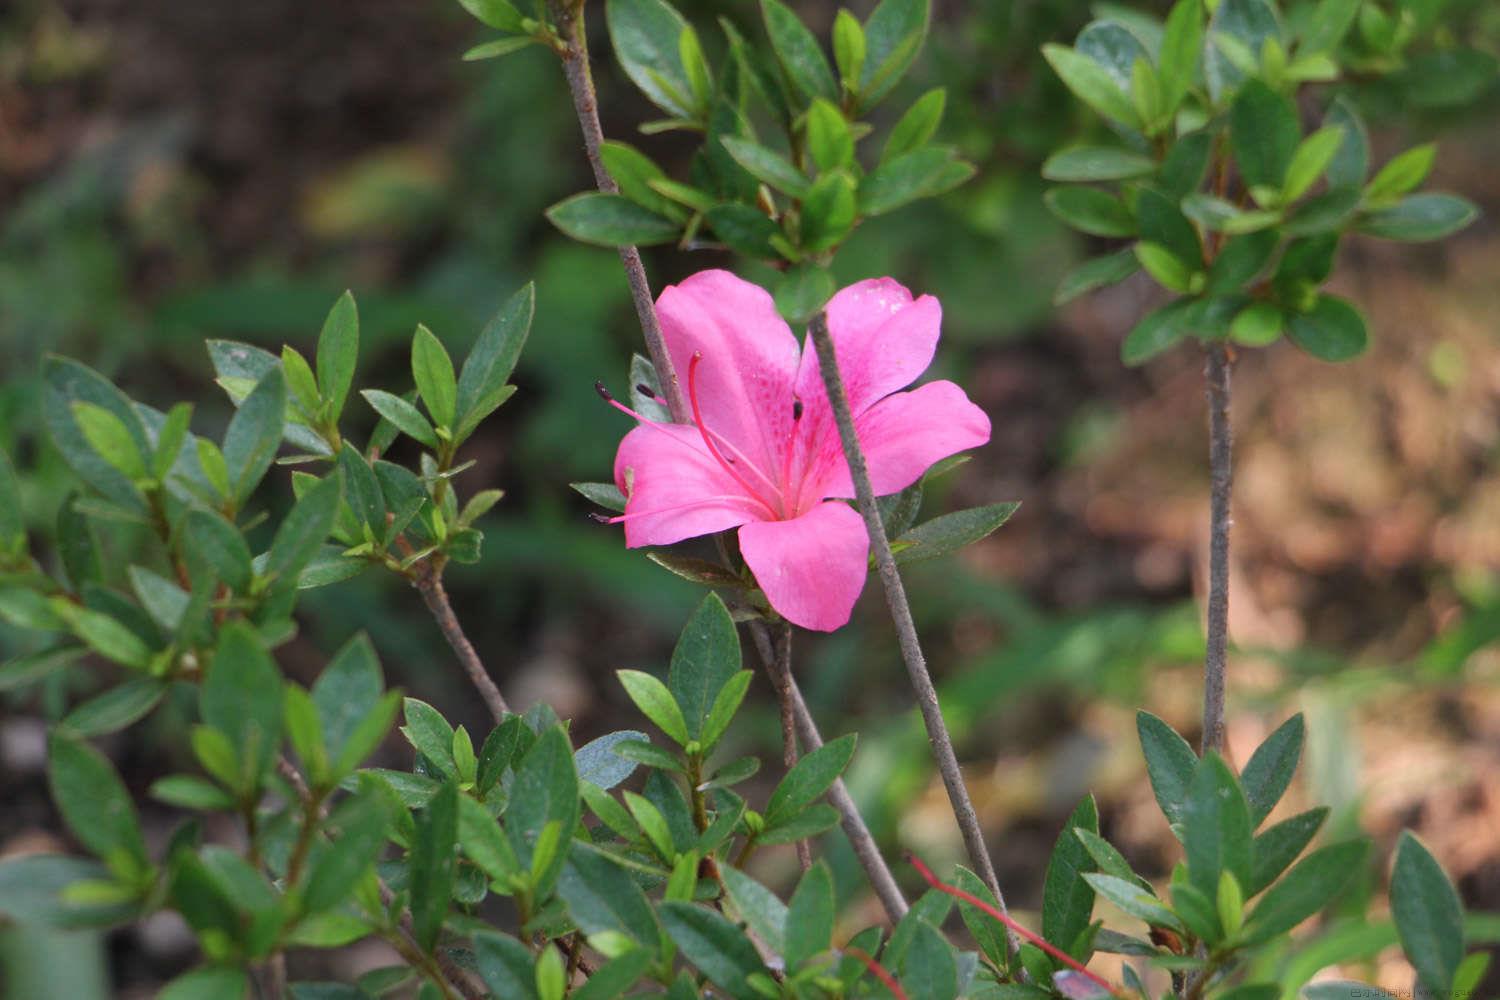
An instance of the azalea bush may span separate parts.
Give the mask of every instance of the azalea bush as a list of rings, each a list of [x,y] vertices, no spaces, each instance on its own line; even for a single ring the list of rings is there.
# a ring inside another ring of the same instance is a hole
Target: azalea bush
[[[1419,10],[1351,0],[1319,0],[1281,11],[1266,0],[1179,0],[1163,18],[1118,8],[1045,53],[1062,83],[1104,120],[1046,161],[1050,208],[1086,235],[1131,241],[1082,265],[1058,291],[1063,300],[1146,271],[1163,302],[1120,339],[1130,365],[1191,340],[1205,354],[1213,484],[1202,747],[1142,709],[1138,741],[1163,826],[1182,848],[1165,885],[1146,880],[1102,834],[1098,806],[1086,796],[1055,835],[1037,919],[1013,916],[964,782],[905,591],[903,566],[943,558],[1001,528],[1017,506],[1005,499],[931,516],[923,492],[991,438],[991,421],[954,381],[921,381],[941,346],[942,304],[891,276],[838,287],[830,268],[864,221],[963,184],[973,170],[940,136],[947,96],[934,89],[893,115],[877,111],[921,53],[931,11],[922,0],[884,0],[864,19],[841,9],[822,39],[780,0],[762,0],[755,32],[726,20],[711,43],[665,0],[612,0],[604,12],[615,59],[665,117],[642,132],[684,131],[698,144],[689,177],[671,178],[644,150],[602,135],[583,5],[462,0],[497,36],[467,54],[485,60],[538,44],[556,53],[599,189],[562,200],[547,215],[569,237],[619,249],[646,351],[597,391],[623,415],[612,476],[574,484],[619,541],[705,591],[666,664],[616,675],[640,723],[581,745],[545,703],[514,713],[447,596],[446,576],[480,560],[487,516],[504,495],[471,485],[465,444],[510,397],[536,306],[531,286],[514,291],[460,360],[425,325],[416,327],[399,384],[366,385],[355,297],[334,302],[311,353],[210,340],[208,362],[236,411],[221,435],[195,430],[192,403],[137,399],[81,362],[52,357],[43,364],[45,429],[77,484],[58,514],[55,552],[33,545],[14,461],[0,457],[0,618],[35,641],[0,669],[0,689],[23,691],[65,670],[98,671],[121,682],[63,711],[47,742],[51,797],[84,856],[40,854],[0,861],[0,914],[61,927],[111,926],[174,910],[194,933],[202,962],[164,989],[169,1000],[230,997],[614,998],[1181,998],[1334,1000],[1390,994],[1316,974],[1400,943],[1421,996],[1470,996],[1485,975],[1495,921],[1468,914],[1434,856],[1410,833],[1387,860],[1354,830],[1325,831],[1328,807],[1272,817],[1297,770],[1308,734],[1302,716],[1289,717],[1238,767],[1223,754],[1231,462],[1228,393],[1236,352],[1287,340],[1326,362],[1352,358],[1367,339],[1355,304],[1324,291],[1344,237],[1437,240],[1472,221],[1476,209],[1459,196],[1419,191],[1436,151],[1418,146],[1373,171],[1354,87],[1380,73],[1408,87],[1438,21]],[[800,691],[797,634],[845,627],[866,584],[881,591],[968,862],[944,871],[877,841],[841,777],[858,750],[858,733],[825,736]],[[350,635],[306,685],[277,664],[307,590],[340,586],[364,573],[406,582],[441,630],[452,665],[492,717],[483,733],[454,725],[427,701],[387,686],[375,643]],[[188,713],[175,772],[155,776],[145,794],[183,814],[169,840],[147,843],[132,790],[93,741],[134,725],[168,702]],[[758,676],[776,694],[784,753],[774,764],[727,750]],[[770,276],[761,284],[711,266],[656,292],[635,247],[667,243]],[[881,913],[874,921],[841,916],[822,837],[839,827]],[[298,954],[382,941],[390,961],[346,984],[299,979]],[[762,851],[797,857],[796,886],[780,895],[755,875]],[[1390,872],[1388,922],[1355,887],[1372,864]],[[371,757],[398,727],[407,767],[373,767]],[[765,795],[745,783],[776,768]]]

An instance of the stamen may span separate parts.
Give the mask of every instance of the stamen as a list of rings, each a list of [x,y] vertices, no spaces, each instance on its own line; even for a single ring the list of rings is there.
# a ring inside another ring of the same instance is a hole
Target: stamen
[[[609,391],[602,381],[595,381],[595,390],[604,401],[614,408],[645,425],[653,425],[655,422],[619,402]]]
[[[590,516],[600,523],[616,524],[635,519],[680,511],[696,507],[719,503],[731,503],[752,504],[756,502],[752,498],[736,495],[718,495],[714,496],[702,497],[683,503],[645,511],[635,511],[613,516],[609,516],[591,512]]]
[[[793,406],[793,421],[795,422],[800,421],[804,411],[804,403],[799,399],[795,399]]]
[[[638,383],[635,387],[637,391],[648,398],[655,400],[659,398],[654,390],[644,383]]]
[[[738,472],[720,450],[714,440],[716,436],[709,433],[703,419],[697,390],[696,371],[702,359],[701,352],[695,352],[690,361],[688,379],[689,400],[695,425],[711,455],[720,462],[721,466],[746,490],[749,495],[759,502],[775,515],[777,509],[765,500]],[[753,463],[747,463],[753,469]]]

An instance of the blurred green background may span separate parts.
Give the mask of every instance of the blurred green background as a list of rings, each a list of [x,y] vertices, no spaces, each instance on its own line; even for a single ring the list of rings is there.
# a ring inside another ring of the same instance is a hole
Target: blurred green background
[[[468,446],[463,490],[503,487],[508,497],[489,519],[483,563],[451,571],[448,583],[474,641],[514,705],[548,700],[583,739],[637,722],[611,671],[660,667],[698,594],[594,523],[568,481],[605,479],[626,421],[596,399],[595,378],[620,386],[639,336],[616,254],[570,244],[542,219],[544,207],[590,184],[559,68],[539,47],[478,65],[457,59],[479,32],[455,2],[306,3],[289,0],[14,0],[0,9],[0,441],[25,473],[25,510],[39,544],[47,538],[70,477],[40,434],[38,360],[49,351],[82,358],[152,405],[194,399],[200,433],[228,420],[201,342],[214,336],[309,349],[329,305],[351,287],[362,310],[361,384],[404,390],[406,343],[419,320],[461,353],[492,309],[526,279],[538,282],[537,321],[516,379],[522,390]],[[888,273],[944,303],[946,340],[934,372],[959,379],[994,419],[994,441],[926,498],[926,513],[1006,499],[1024,503],[1009,525],[959,559],[913,569],[909,586],[1006,892],[1024,913],[1038,903],[1044,859],[1065,815],[1089,787],[1099,792],[1107,831],[1144,870],[1165,871],[1175,846],[1156,815],[1133,738],[1133,708],[1145,705],[1191,734],[1197,723],[1200,579],[1206,558],[1207,475],[1199,358],[1184,348],[1138,372],[1118,364],[1118,341],[1152,301],[1136,280],[1055,311],[1049,301],[1058,277],[1092,250],[1045,214],[1037,168],[1047,153],[1092,127],[1037,54],[1042,41],[1068,40],[1098,7],[1075,0],[936,3],[930,43],[888,115],[934,84],[950,91],[944,133],[981,171],[965,188],[865,225],[838,258],[841,281]],[[1452,241],[1415,248],[1355,240],[1334,286],[1367,307],[1375,348],[1356,363],[1332,369],[1283,346],[1243,357],[1237,373],[1238,485],[1233,564],[1230,754],[1239,758],[1292,711],[1309,712],[1312,757],[1287,808],[1327,800],[1389,847],[1401,825],[1415,826],[1451,871],[1470,907],[1500,910],[1500,412],[1500,117],[1500,6],[1453,0],[1407,79],[1442,79],[1432,91],[1349,84],[1374,121],[1376,157],[1429,136],[1443,141],[1435,183],[1479,202],[1486,217]],[[961,852],[941,788],[928,768],[892,632],[872,585],[850,629],[799,641],[795,666],[826,733],[861,732],[851,783],[885,842],[952,862]],[[282,664],[305,682],[353,629],[371,631],[391,680],[478,729],[486,716],[411,592],[367,576],[313,595]],[[42,779],[44,722],[102,680],[86,671],[0,704],[0,853],[66,846]],[[191,960],[184,931],[150,920],[109,940],[114,996],[144,996]],[[635,132],[653,113],[624,79],[598,30],[594,54],[606,134],[634,142],[680,174],[690,142]],[[169,706],[107,747],[137,791],[169,768],[182,716]],[[733,739],[776,757],[777,728],[768,685],[756,682],[757,708]],[[664,248],[645,257],[656,287],[728,258]],[[719,15],[756,30],[752,3],[724,0],[683,7],[712,47]],[[42,952],[11,934],[0,957],[15,975]],[[1461,78],[1446,54],[1459,39],[1484,57]],[[840,870],[852,907],[874,915],[847,857]],[[823,34],[836,8],[820,1],[796,7]],[[146,822],[165,834],[168,811],[146,803]],[[21,640],[0,626],[0,659]]]

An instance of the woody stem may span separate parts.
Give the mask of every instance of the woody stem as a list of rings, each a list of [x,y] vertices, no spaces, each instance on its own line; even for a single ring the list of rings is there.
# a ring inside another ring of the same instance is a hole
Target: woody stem
[[[1209,591],[1207,613],[1202,752],[1222,750],[1224,733],[1228,596],[1228,561],[1232,480],[1232,430],[1230,419],[1231,362],[1224,344],[1211,342],[1208,346],[1205,367],[1206,394],[1209,408],[1211,492]]]
[[[994,895],[1002,912],[1007,911],[975,810],[967,792],[953,746],[919,640],[903,584],[880,515],[864,455],[858,439],[844,382],[839,372],[825,313],[815,315],[809,328],[855,490],[857,507],[862,515],[898,637],[900,648],[928,735],[929,741],[970,859],[980,877]],[[1008,947],[1013,955],[1019,945],[1013,932],[1007,931]]]
[[[604,139],[598,112],[597,97],[590,69],[582,3],[558,5],[559,28],[564,40],[560,56],[584,142],[586,152],[598,189],[607,194],[618,194],[618,186],[605,167],[601,151]],[[649,282],[638,249],[634,246],[622,246],[619,253],[650,357],[674,422],[688,423],[688,409],[659,325]]]

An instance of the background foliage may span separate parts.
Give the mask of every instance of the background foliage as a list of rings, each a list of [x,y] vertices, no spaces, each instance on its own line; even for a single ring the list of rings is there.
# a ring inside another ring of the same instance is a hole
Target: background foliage
[[[88,360],[146,400],[200,399],[199,425],[225,427],[231,410],[210,388],[203,337],[295,344],[309,357],[330,302],[355,288],[371,384],[399,382],[414,325],[427,322],[459,356],[494,308],[529,277],[538,280],[537,324],[516,381],[524,389],[471,446],[473,481],[505,489],[479,564],[453,572],[449,583],[514,704],[553,703],[581,738],[639,723],[610,672],[661,666],[696,593],[622,548],[564,483],[602,477],[625,422],[603,412],[591,382],[623,373],[637,336],[614,254],[575,246],[547,226],[542,211],[589,185],[553,57],[534,47],[495,63],[458,64],[455,54],[488,38],[452,5],[202,5],[185,17],[174,6],[28,3],[6,12],[0,44],[4,216],[0,233],[0,443],[19,460],[26,523],[41,538],[54,531],[66,476],[41,431],[40,356],[53,350]],[[1099,789],[1103,825],[1149,875],[1171,856],[1131,748],[1134,703],[1192,729],[1191,666],[1201,652],[1193,607],[1203,487],[1196,361],[1185,352],[1134,375],[1118,371],[1119,338],[1158,300],[1141,279],[1055,312],[1051,293],[1072,265],[1109,247],[1068,234],[1044,208],[1040,163],[1057,146],[1099,137],[1041,58],[1042,43],[1071,40],[1091,13],[1084,5],[992,3],[938,10],[926,56],[874,116],[882,126],[934,85],[949,89],[942,135],[979,173],[940,201],[871,218],[832,264],[840,282],[888,271],[945,303],[948,365],[996,420],[996,442],[928,495],[931,512],[1001,497],[1024,501],[1012,525],[962,560],[912,584],[1005,884],[1021,907],[1037,907],[1050,840],[1086,787]],[[1474,909],[1496,909],[1493,785],[1496,590],[1494,277],[1500,258],[1493,222],[1482,222],[1451,244],[1410,250],[1356,239],[1344,255],[1342,285],[1369,308],[1375,348],[1339,381],[1285,348],[1243,365],[1235,639],[1259,653],[1237,689],[1230,753],[1242,762],[1278,720],[1301,708],[1312,718],[1305,799],[1335,804],[1330,827],[1350,831],[1360,818],[1386,848],[1404,823],[1422,830]],[[1392,5],[1358,29],[1371,68],[1400,64],[1399,83],[1352,81],[1378,152],[1442,134],[1436,182],[1476,198],[1494,219],[1496,13],[1486,4]],[[800,671],[826,731],[865,733],[852,783],[884,835],[944,860],[957,857],[914,723],[868,728],[907,703],[886,626],[872,613],[868,623],[806,650]],[[409,594],[374,575],[310,600],[285,662],[307,682],[356,626],[370,631],[389,679],[480,731],[483,718]],[[42,691],[5,696],[5,849],[57,843],[61,828],[42,781],[39,725],[102,686],[91,674],[58,673]],[[691,139],[634,132],[661,113],[639,99],[601,37],[595,43],[607,134],[649,149],[674,178],[690,176]],[[145,994],[192,958],[182,933],[164,925],[117,941],[110,981]],[[172,769],[162,750],[181,717],[169,702],[111,752],[134,788]],[[647,261],[657,285],[724,256],[666,251]],[[756,19],[736,6],[687,5],[698,25],[723,14],[753,32]],[[774,744],[774,713],[758,680],[751,696],[766,748]],[[43,945],[6,931],[12,976]],[[171,815],[145,805],[147,837],[164,838]],[[849,894],[858,872],[835,853],[834,883]],[[834,10],[798,9],[821,30]],[[22,651],[20,633],[4,632],[5,655]],[[65,964],[87,979],[101,958]],[[87,942],[44,942],[95,956]]]

